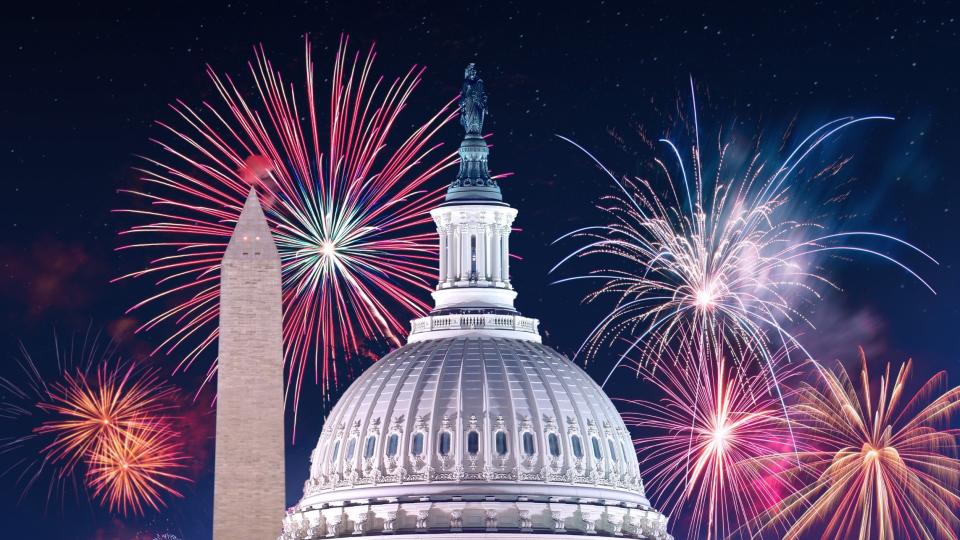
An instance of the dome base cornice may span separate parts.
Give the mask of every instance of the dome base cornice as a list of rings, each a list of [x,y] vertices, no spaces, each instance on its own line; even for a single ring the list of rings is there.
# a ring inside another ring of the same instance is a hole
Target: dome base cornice
[[[387,500],[361,500],[349,505],[326,505],[298,508],[288,514],[284,521],[284,531],[278,540],[306,540],[337,537],[372,538],[387,535],[401,535],[406,538],[441,539],[530,539],[546,534],[565,533],[565,538],[584,538],[600,536],[636,538],[650,540],[673,540],[666,530],[667,519],[653,509],[636,505],[622,505],[612,501],[593,499],[569,500],[520,500],[507,501],[491,498],[484,500],[446,499],[424,498],[409,501]]]

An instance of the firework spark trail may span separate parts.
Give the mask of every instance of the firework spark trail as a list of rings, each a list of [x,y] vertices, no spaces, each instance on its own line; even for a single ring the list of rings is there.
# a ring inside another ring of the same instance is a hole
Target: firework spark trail
[[[178,432],[172,428],[177,391],[161,379],[156,369],[145,369],[132,362],[125,362],[119,357],[116,345],[88,332],[82,341],[75,338],[63,349],[58,338],[54,340],[55,354],[38,364],[21,343],[21,357],[16,361],[20,375],[0,378],[0,417],[6,422],[4,438],[0,442],[0,454],[8,459],[3,474],[15,473],[24,498],[42,478],[49,477],[47,504],[56,495],[65,496],[67,486],[83,496],[91,492],[104,495],[102,501],[111,510],[142,513],[145,504],[157,509],[163,503],[162,494],[179,495],[170,482],[189,479],[177,473],[184,458]],[[125,471],[111,476],[109,459]]]
[[[180,100],[172,108],[186,127],[162,123],[171,141],[155,140],[167,158],[148,159],[141,173],[150,190],[128,190],[151,208],[118,210],[146,220],[121,233],[131,240],[119,249],[146,248],[160,252],[144,269],[118,278],[154,278],[160,291],[133,306],[131,310],[156,309],[140,330],[171,330],[157,349],[168,353],[183,349],[178,369],[189,367],[217,338],[219,263],[252,181],[266,192],[264,204],[283,263],[284,335],[288,394],[296,412],[306,370],[313,363],[314,383],[336,384],[338,358],[358,355],[366,341],[385,340],[396,345],[407,330],[402,313],[420,315],[430,308],[419,296],[431,289],[437,245],[428,227],[428,210],[441,199],[443,186],[429,187],[433,177],[456,162],[455,154],[436,155],[440,145],[432,142],[438,130],[457,115],[454,99],[396,143],[397,122],[424,70],[415,66],[389,84],[373,74],[374,48],[364,57],[349,54],[348,40],[343,38],[333,63],[328,128],[321,129],[310,44],[306,43],[305,101],[297,97],[298,86],[285,83],[260,47],[250,65],[256,99],[250,100],[232,78],[207,70],[221,101],[195,110]]]
[[[688,538],[720,539],[735,536],[748,537],[751,531],[743,526],[778,502],[787,488],[778,475],[784,464],[774,460],[757,460],[772,455],[784,456],[791,447],[791,433],[779,401],[770,391],[767,371],[761,368],[748,374],[728,361],[729,352],[714,349],[711,342],[688,339],[678,350],[671,349],[655,369],[647,363],[634,363],[630,367],[659,390],[663,397],[657,400],[622,399],[624,421],[639,434],[634,443],[641,461],[642,475],[656,505],[669,515],[686,517]],[[792,368],[778,368],[782,379],[793,375]],[[774,357],[780,365],[786,353],[780,352]],[[735,364],[743,366],[757,363],[742,361]]]
[[[646,179],[617,178],[598,158],[572,140],[558,136],[588,155],[617,186],[617,193],[604,197],[598,207],[611,218],[609,224],[579,228],[557,239],[577,238],[585,242],[553,267],[552,272],[574,260],[588,258],[605,265],[582,275],[559,279],[555,283],[584,280],[599,281],[601,285],[585,296],[585,303],[613,295],[613,307],[592,330],[576,355],[594,356],[602,345],[624,337],[632,343],[619,359],[618,366],[635,347],[642,345],[642,360],[655,362],[683,331],[723,341],[725,346],[770,363],[771,351],[784,347],[807,353],[788,328],[795,323],[810,324],[791,298],[798,294],[809,300],[820,299],[820,287],[839,288],[826,277],[815,272],[813,257],[822,254],[866,254],[894,264],[934,291],[916,272],[891,255],[856,243],[868,239],[906,248],[935,263],[934,259],[913,245],[895,237],[871,231],[827,232],[825,227],[787,210],[790,192],[797,189],[794,172],[814,150],[838,132],[865,121],[892,119],[881,116],[840,118],[816,128],[769,171],[768,157],[756,152],[738,168],[729,164],[730,143],[718,142],[717,169],[708,175],[703,171],[699,142],[690,148],[690,173],[678,146],[663,138],[681,174],[677,181],[666,162],[655,158],[656,167],[665,177],[666,196],[658,193],[658,184]],[[694,133],[699,141],[699,126],[694,124]],[[826,167],[823,171],[836,171],[840,167]]]
[[[880,379],[878,392],[873,393],[865,356],[861,348],[861,366],[859,381],[852,380],[841,366],[834,370],[818,369],[819,380],[799,385],[793,418],[798,430],[812,447],[797,454],[799,464],[784,471],[781,475],[797,486],[780,507],[765,517],[770,527],[784,525],[787,529],[783,538],[796,539],[807,533],[820,532],[820,538],[850,538],[891,540],[895,538],[940,538],[957,539],[960,534],[960,463],[957,440],[960,430],[950,427],[960,407],[960,387],[948,388],[945,371],[929,379],[912,398],[906,393],[912,362],[901,365],[894,378],[889,363]]]

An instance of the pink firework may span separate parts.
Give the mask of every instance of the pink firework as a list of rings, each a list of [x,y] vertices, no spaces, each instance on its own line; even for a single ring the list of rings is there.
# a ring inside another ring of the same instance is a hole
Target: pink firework
[[[750,537],[749,525],[758,515],[779,503],[788,488],[778,473],[784,468],[794,442],[779,398],[771,393],[768,370],[745,374],[743,367],[757,362],[728,361],[728,354],[696,340],[686,340],[680,350],[654,368],[645,363],[632,366],[664,395],[660,400],[620,400],[628,406],[623,419],[640,434],[634,442],[641,460],[642,474],[661,508],[671,516],[687,517],[687,538],[717,539],[735,536]],[[780,379],[790,377],[790,372],[780,371]]]
[[[171,106],[179,119],[179,125],[160,123],[167,134],[156,141],[164,157],[147,159],[143,172],[144,189],[126,191],[146,206],[120,210],[142,220],[122,233],[128,242],[119,249],[141,248],[155,254],[146,267],[117,279],[152,278],[159,291],[133,306],[129,311],[153,311],[140,329],[167,333],[157,350],[182,356],[176,369],[187,369],[217,338],[220,261],[251,185],[258,186],[283,261],[285,358],[287,363],[287,393],[296,411],[305,373],[313,363],[314,381],[327,390],[337,381],[337,362],[357,356],[368,342],[399,343],[410,315],[418,316],[430,308],[420,297],[431,289],[437,245],[430,231],[428,209],[440,201],[443,186],[432,186],[432,178],[455,162],[455,154],[439,154],[434,138],[440,128],[457,115],[453,100],[414,128],[397,128],[397,123],[424,71],[416,66],[391,82],[372,74],[375,52],[349,54],[348,39],[342,39],[333,63],[328,118],[323,118],[316,94],[310,43],[306,43],[306,75],[303,87],[286,82],[259,48],[249,66],[253,85],[240,87],[232,78],[207,70],[220,101],[194,108],[179,100]]]

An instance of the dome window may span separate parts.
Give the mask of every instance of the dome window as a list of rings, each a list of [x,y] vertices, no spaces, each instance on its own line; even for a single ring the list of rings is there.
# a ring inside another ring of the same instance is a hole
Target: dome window
[[[415,456],[419,456],[423,454],[424,446],[424,435],[422,432],[418,432],[413,435],[411,450],[411,454]]]
[[[356,438],[352,438],[348,441],[346,455],[346,461],[350,461],[353,459],[356,447]]]
[[[476,235],[471,235],[471,267],[470,280],[477,280],[477,240]]]
[[[376,446],[376,436],[370,435],[366,440],[364,451],[364,458],[368,459],[373,457]]]
[[[571,444],[573,453],[576,458],[579,459],[583,458],[583,452],[582,443],[579,435],[575,434],[571,436]]]
[[[615,462],[619,461],[618,460],[618,455],[614,444],[613,439],[608,439],[608,444],[612,460]]]
[[[451,436],[450,432],[445,431],[440,433],[439,438],[438,450],[441,455],[446,456],[450,454],[451,448]]]
[[[334,445],[332,455],[331,453],[330,462],[332,463],[336,462],[337,459],[339,455],[340,444],[340,440],[337,440]]]
[[[398,448],[399,442],[399,435],[396,433],[392,433],[388,438],[386,449],[386,454],[388,457],[392,457],[396,456]]]
[[[500,456],[504,456],[508,453],[507,436],[504,431],[497,431],[495,437],[495,445],[496,453]]]
[[[598,461],[602,459],[602,455],[601,446],[599,441],[597,437],[592,437],[591,440],[592,447],[594,458]]]
[[[478,454],[479,448],[479,435],[477,431],[472,431],[468,433],[467,440],[467,450],[469,454],[474,455]]]
[[[550,454],[554,457],[558,457],[561,455],[560,442],[559,438],[556,433],[550,433],[548,436],[548,445]]]
[[[535,445],[534,438],[532,433],[528,431],[523,433],[522,439],[523,451],[526,456],[533,456],[535,452]]]

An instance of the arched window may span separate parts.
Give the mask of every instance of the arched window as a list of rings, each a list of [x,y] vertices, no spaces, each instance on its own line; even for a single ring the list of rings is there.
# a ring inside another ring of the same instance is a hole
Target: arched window
[[[364,451],[364,458],[372,458],[376,447],[376,436],[370,435],[366,440]]]
[[[550,454],[554,457],[559,457],[561,453],[560,442],[559,438],[556,433],[550,433],[548,436],[548,446]]]
[[[392,433],[388,438],[386,449],[386,455],[389,457],[394,457],[397,453],[399,442],[399,435],[396,433]]]
[[[347,447],[346,460],[349,461],[353,459],[356,447],[356,438],[351,438],[348,442]]]
[[[583,452],[581,440],[579,436],[575,434],[571,436],[571,444],[573,453],[576,458],[579,459],[583,458]]]
[[[522,441],[523,451],[526,456],[533,456],[535,452],[535,443],[533,434],[530,432],[524,432],[522,437]]]
[[[479,436],[478,432],[474,431],[469,431],[467,438],[467,450],[469,454],[474,455],[478,454],[479,448]]]
[[[440,454],[445,456],[450,454],[451,448],[451,436],[450,432],[444,431],[439,434],[439,440],[438,449]]]
[[[424,434],[421,432],[416,432],[413,437],[411,447],[411,455],[418,456],[423,454],[424,446]]]
[[[477,275],[477,242],[476,235],[471,235],[471,274],[471,279],[476,279]]]
[[[615,462],[619,461],[618,460],[618,455],[614,444],[613,439],[608,439],[608,445],[611,457],[611,459]]]
[[[341,440],[337,440],[334,445],[333,451],[330,458],[330,462],[332,463],[336,462],[337,458],[339,457],[340,441]]]
[[[602,458],[601,446],[597,437],[592,437],[591,440],[593,453],[595,460],[601,460]]]
[[[507,434],[503,431],[498,431],[495,436],[495,447],[497,455],[503,456],[507,454],[508,450],[507,439]]]

